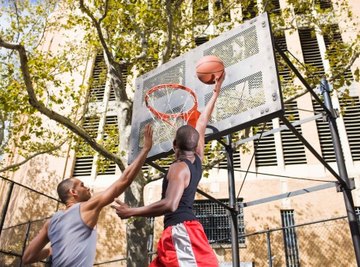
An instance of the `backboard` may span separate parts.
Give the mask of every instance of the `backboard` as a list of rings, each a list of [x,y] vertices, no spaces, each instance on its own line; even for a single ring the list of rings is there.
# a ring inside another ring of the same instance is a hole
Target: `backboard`
[[[144,125],[154,120],[144,102],[144,97],[147,91],[156,85],[168,83],[177,83],[190,88],[195,91],[198,98],[198,110],[201,112],[211,96],[214,85],[207,85],[198,80],[195,69],[197,61],[206,55],[215,55],[224,61],[226,76],[206,133],[206,140],[212,140],[278,116],[283,112],[283,106],[274,53],[272,36],[269,19],[266,12],[213,39],[137,78],[135,82],[135,92],[130,142],[129,163],[133,161],[141,149]],[[162,129],[154,129],[154,145],[148,156],[149,161],[158,159],[170,154],[172,150],[172,140],[165,140]],[[180,102],[173,105],[181,104]]]

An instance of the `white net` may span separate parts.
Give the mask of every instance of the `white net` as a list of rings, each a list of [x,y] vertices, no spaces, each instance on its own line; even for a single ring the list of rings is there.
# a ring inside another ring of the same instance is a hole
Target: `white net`
[[[145,97],[146,102],[153,121],[153,130],[154,140],[156,140],[156,144],[162,145],[160,144],[174,139],[176,131],[181,125],[190,124],[195,126],[196,120],[199,114],[197,110],[197,99],[195,93],[190,89],[180,85],[170,84],[163,84],[149,90]]]

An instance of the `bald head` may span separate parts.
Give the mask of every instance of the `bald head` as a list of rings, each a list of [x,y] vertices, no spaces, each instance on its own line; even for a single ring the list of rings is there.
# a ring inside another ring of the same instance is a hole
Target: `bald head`
[[[198,144],[199,138],[199,134],[196,129],[189,125],[186,125],[179,127],[176,133],[175,142],[176,146],[181,150],[188,151],[195,151],[196,148]]]

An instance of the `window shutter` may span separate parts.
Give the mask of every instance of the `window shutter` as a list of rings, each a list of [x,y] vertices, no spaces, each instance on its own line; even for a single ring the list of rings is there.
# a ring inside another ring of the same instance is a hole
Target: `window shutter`
[[[274,135],[273,134],[265,136],[261,136],[261,138],[254,141],[255,155],[255,161],[256,167],[272,166],[276,166],[277,165],[277,161],[275,143]],[[266,123],[264,132],[265,131],[273,129],[273,126],[272,121],[270,121]],[[259,125],[258,129],[262,130],[263,126],[264,125]],[[255,133],[254,131],[254,134],[260,134],[259,130]]]
[[[360,161],[360,134],[359,130],[360,126],[360,104],[359,97],[351,97],[347,98],[340,99],[340,104],[343,110],[343,118],[350,148],[353,161]]]
[[[91,149],[82,139],[78,144],[76,151],[75,163],[74,165],[73,176],[90,176],[91,174],[92,165],[94,156],[94,153],[92,149]],[[99,118],[97,117],[89,117],[84,119],[83,128],[88,132],[91,137],[96,138],[99,124]]]
[[[336,162],[336,160],[332,138],[329,126],[329,123],[321,118],[320,118],[316,120],[316,123],[319,136],[320,145],[321,147],[321,151],[323,159],[327,162]],[[313,105],[314,113],[318,114],[323,112],[323,108],[320,106],[321,105],[314,100],[312,101]]]
[[[304,146],[301,141],[297,138],[293,132],[288,129],[281,131],[281,135],[283,151],[285,165],[302,164],[306,164],[306,158]],[[285,115],[289,121],[295,121],[299,120],[299,115],[296,102],[294,101],[285,105]],[[302,133],[301,129],[301,125],[294,126],[300,134]],[[283,121],[280,121],[280,124],[283,125]]]
[[[324,68],[322,60],[318,43],[313,29],[300,29],[299,32],[300,40],[305,64],[308,64],[316,68],[314,72],[307,76],[316,76],[321,77],[324,73]]]

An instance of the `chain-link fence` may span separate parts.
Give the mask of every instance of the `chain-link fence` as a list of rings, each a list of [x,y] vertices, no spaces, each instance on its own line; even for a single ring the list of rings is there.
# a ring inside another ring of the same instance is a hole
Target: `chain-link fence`
[[[32,240],[47,220],[59,209],[60,203],[58,199],[34,189],[0,176],[0,207],[1,211],[0,220],[0,266],[23,266],[22,261],[22,256],[24,251],[30,240]],[[93,266],[105,266],[109,267],[116,266],[126,266],[126,258],[97,262]],[[30,266],[51,266],[51,258],[37,263],[34,263]],[[48,183],[43,186],[39,186],[42,190],[51,187]]]
[[[240,257],[241,267],[266,266],[274,267],[287,266],[291,267],[306,266],[325,266],[329,267],[348,266],[346,267],[356,266],[356,260],[347,217],[340,217],[331,219],[324,220],[288,227],[273,229],[244,235],[240,237],[245,237],[245,245],[241,245],[240,250]],[[231,245],[227,247],[222,247],[214,248],[219,258],[222,267],[231,266],[232,260],[232,252]]]
[[[24,250],[29,241],[37,234],[44,223],[59,207],[59,200],[51,196],[0,176],[0,190],[1,194],[0,205],[1,210],[0,225],[0,266],[21,266],[23,262],[21,258]],[[46,266],[48,262],[44,261],[32,266]]]

